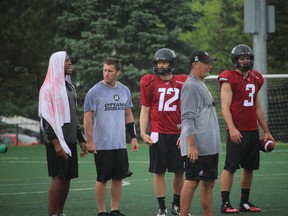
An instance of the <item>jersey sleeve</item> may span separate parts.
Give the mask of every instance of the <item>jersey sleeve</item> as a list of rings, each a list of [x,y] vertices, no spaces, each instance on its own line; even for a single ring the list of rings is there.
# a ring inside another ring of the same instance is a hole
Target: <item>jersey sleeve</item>
[[[261,88],[264,83],[264,79],[262,75],[262,74],[255,70],[253,70],[253,73],[256,78],[257,86],[258,84],[259,88],[260,90]]]
[[[127,91],[128,98],[127,99],[126,105],[126,109],[132,108],[133,107],[132,96],[131,92],[129,88],[125,86]]]
[[[230,72],[229,70],[224,70],[223,73],[222,71],[218,77],[218,81],[220,86],[223,86],[221,85],[225,82],[229,82]]]
[[[181,76],[181,80],[183,83],[187,80],[189,76],[186,74],[182,74]]]
[[[152,83],[155,79],[153,75],[151,74],[147,74],[143,76],[140,81],[140,104],[147,107],[151,107],[151,93],[152,93],[151,89],[152,87]]]
[[[194,85],[190,82],[187,82],[183,87],[181,95],[181,112],[182,128],[183,132],[187,135],[191,135],[195,133],[195,130],[194,123],[197,115],[198,105],[197,101],[199,97],[197,95],[195,89],[192,85]]]
[[[86,95],[85,97],[84,104],[84,112],[88,112],[90,111],[94,112],[96,108],[96,104],[95,106],[92,94],[92,89],[90,89]]]

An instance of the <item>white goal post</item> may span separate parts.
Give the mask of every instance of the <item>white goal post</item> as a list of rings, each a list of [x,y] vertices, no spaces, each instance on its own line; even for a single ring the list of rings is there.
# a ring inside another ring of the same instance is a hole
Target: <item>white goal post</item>
[[[261,102],[270,131],[276,141],[281,142],[288,143],[288,74],[263,74],[264,80],[264,84],[260,90],[260,94]],[[224,143],[226,139],[226,125],[221,112],[220,91],[219,85],[217,79],[218,75],[211,75],[205,78],[205,82],[211,93],[214,99],[219,120],[220,127],[221,133],[221,139]],[[262,130],[260,128],[260,136],[263,136]]]

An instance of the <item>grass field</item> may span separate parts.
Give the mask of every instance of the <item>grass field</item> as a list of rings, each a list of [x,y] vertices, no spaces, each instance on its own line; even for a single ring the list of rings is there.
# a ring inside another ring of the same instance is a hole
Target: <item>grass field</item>
[[[0,153],[0,215],[7,216],[43,216],[47,215],[47,191],[50,183],[50,179],[47,175],[46,158],[45,149],[43,145],[35,147],[10,147],[7,153]],[[260,170],[255,172],[252,191],[250,197],[253,202],[262,208],[261,216],[275,215],[276,216],[284,216],[288,214],[288,145],[281,144],[271,153],[261,153],[261,166]],[[128,216],[138,215],[147,216],[155,216],[158,208],[153,189],[153,175],[148,172],[148,147],[141,144],[138,153],[131,153],[129,144],[129,149],[130,169],[134,173],[132,177],[126,179],[121,202],[120,210]],[[88,216],[97,215],[97,207],[95,201],[95,194],[94,189],[96,174],[93,156],[89,154],[86,158],[79,158],[79,162],[80,178],[71,181],[71,189],[65,207],[65,214],[68,216]],[[240,170],[235,175],[234,184],[231,194],[231,201],[234,206],[238,206],[240,194],[239,184]],[[221,201],[219,187],[219,181],[217,181],[214,188],[214,195],[213,199],[214,211],[214,215],[220,215],[220,205]],[[199,201],[199,190],[197,190],[191,208],[191,212],[193,216],[203,215]],[[166,205],[170,208],[172,200],[172,193],[171,186],[172,174],[166,174],[167,188]],[[219,173],[221,173],[225,152],[220,155]],[[107,206],[109,210],[109,192],[107,195]],[[239,215],[251,215],[251,213],[239,213]]]

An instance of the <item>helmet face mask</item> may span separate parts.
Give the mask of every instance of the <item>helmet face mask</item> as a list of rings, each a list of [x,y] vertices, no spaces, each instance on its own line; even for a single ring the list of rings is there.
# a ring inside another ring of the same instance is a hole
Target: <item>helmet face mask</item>
[[[153,70],[156,75],[166,75],[175,71],[176,63],[176,56],[174,52],[170,49],[166,48],[162,48],[156,52],[153,58]],[[158,62],[167,62],[169,63],[169,67],[167,68],[158,68]]]
[[[246,72],[249,71],[253,69],[253,63],[249,62],[251,63],[247,63],[243,65],[238,67],[242,72]]]
[[[231,58],[232,62],[236,68],[240,69],[242,72],[246,72],[253,69],[254,61],[254,55],[252,49],[248,46],[244,44],[241,44],[234,47],[231,52]],[[250,62],[243,65],[242,66],[239,62],[239,58],[242,56],[246,56],[250,57]]]

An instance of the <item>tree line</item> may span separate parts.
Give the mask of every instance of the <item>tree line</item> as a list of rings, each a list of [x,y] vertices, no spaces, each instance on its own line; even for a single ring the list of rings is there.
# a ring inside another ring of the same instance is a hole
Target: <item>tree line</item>
[[[84,97],[89,88],[102,79],[102,62],[105,57],[113,55],[121,59],[123,67],[120,81],[126,84],[132,91],[136,117],[139,112],[139,83],[141,76],[147,73],[152,73],[152,59],[155,52],[162,47],[166,47],[175,51],[177,56],[177,73],[189,73],[188,57],[194,49],[203,49],[219,60],[213,67],[213,73],[218,74],[224,69],[233,67],[230,60],[230,51],[236,44],[245,43],[252,46],[252,35],[243,33],[243,8],[244,1],[216,0],[136,0],[132,1],[124,0],[88,0],[84,1],[46,0],[1,0],[0,5],[0,69],[0,115],[8,116],[13,115],[21,115],[38,120],[38,93],[46,74],[49,58],[52,53],[61,50],[67,51],[72,60],[74,73],[72,78],[77,87],[79,103],[79,110],[81,114]],[[269,34],[267,42],[268,50],[268,73],[285,73],[288,64],[287,59],[287,43],[288,19],[285,15],[288,5],[286,1],[267,0],[267,4],[275,5],[276,17],[276,33]]]

